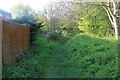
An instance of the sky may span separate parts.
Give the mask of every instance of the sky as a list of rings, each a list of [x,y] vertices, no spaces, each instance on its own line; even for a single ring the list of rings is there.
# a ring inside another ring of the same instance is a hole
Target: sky
[[[18,3],[29,4],[31,6],[31,8],[33,8],[33,9],[38,10],[39,9],[39,10],[43,10],[45,6],[47,6],[48,3],[50,3],[52,1],[55,2],[55,1],[62,1],[62,0],[0,0],[0,9],[2,9],[7,11],[10,12],[10,10],[15,4],[18,4]],[[68,0],[68,1],[71,1],[71,0]],[[64,1],[64,0],[63,1]],[[66,1],[66,0],[65,0]],[[91,1],[92,1],[92,0]]]
[[[10,11],[12,7],[16,4],[21,3],[30,5],[32,9],[39,10],[37,9],[42,10],[43,10],[45,6],[48,6],[46,5],[52,1],[53,0],[0,0],[0,9],[7,10],[5,11],[12,12]]]

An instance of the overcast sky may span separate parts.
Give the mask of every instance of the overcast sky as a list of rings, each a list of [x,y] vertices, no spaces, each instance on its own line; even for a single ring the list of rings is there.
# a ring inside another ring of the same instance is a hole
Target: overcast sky
[[[40,9],[38,10],[43,10],[46,5],[51,1],[53,0],[0,0],[0,9],[3,9],[10,12],[10,10],[14,5],[18,3],[29,4],[33,9],[37,10]]]

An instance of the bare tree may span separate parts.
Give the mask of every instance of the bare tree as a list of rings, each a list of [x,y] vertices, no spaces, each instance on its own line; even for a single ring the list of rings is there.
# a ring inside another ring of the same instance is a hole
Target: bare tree
[[[72,20],[70,19],[74,14],[74,7],[73,2],[65,1],[67,0],[63,1],[64,0],[60,1],[53,2],[49,5],[47,9],[48,17],[50,20],[59,19],[60,23],[61,24],[69,20]]]

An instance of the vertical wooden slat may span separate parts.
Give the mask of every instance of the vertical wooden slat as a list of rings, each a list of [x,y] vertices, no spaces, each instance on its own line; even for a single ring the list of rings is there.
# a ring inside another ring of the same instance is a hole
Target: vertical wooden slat
[[[22,28],[23,32],[23,41],[24,39],[23,44],[23,51],[26,51],[26,28],[23,24]]]
[[[24,34],[25,32],[24,27],[25,26],[21,25],[21,36],[22,48],[22,52],[25,50],[24,45]]]
[[[22,51],[22,32],[20,24],[18,27],[18,48],[20,50],[18,50],[20,54]]]
[[[0,20],[0,65],[2,61],[2,20]]]
[[[24,47],[25,51],[27,51],[29,47],[29,27],[28,26],[24,26]]]
[[[29,50],[30,46],[30,28],[31,27],[27,26],[27,50]]]
[[[2,20],[0,20],[0,80],[2,77]]]
[[[12,23],[11,24],[11,34],[12,48],[12,63],[15,63],[16,62],[16,58],[18,55],[18,24]]]
[[[26,28],[27,27],[23,26],[24,34],[23,32],[24,36],[23,35],[24,43],[24,51],[26,51],[26,36],[27,38],[26,33]]]
[[[24,26],[19,25],[18,28],[18,45],[19,53],[21,53],[24,49],[24,37],[23,39],[24,35],[23,32],[24,34],[23,27]]]
[[[3,36],[2,34],[3,40],[3,63],[8,64],[10,64],[12,60],[11,55],[11,23],[4,21],[3,22]]]

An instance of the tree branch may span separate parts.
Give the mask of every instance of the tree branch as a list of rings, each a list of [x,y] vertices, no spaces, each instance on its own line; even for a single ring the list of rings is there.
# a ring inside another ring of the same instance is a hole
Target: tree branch
[[[106,7],[103,7],[106,11],[108,15],[110,21],[113,26],[113,21],[109,11]]]
[[[108,9],[108,10],[112,18],[114,18],[114,16],[111,9],[110,8],[109,6]]]
[[[114,11],[114,15],[115,15],[117,11],[116,4],[114,0],[112,0]]]

